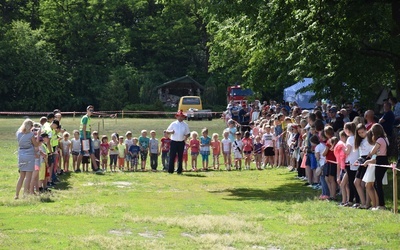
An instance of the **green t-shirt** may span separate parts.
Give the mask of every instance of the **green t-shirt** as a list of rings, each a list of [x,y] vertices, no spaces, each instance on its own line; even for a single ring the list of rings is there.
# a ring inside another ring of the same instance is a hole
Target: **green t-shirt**
[[[86,133],[86,139],[90,139],[91,137],[91,126],[90,122],[91,120],[90,116],[86,115],[84,115],[81,120],[80,127],[80,137],[83,138],[84,138],[84,132]],[[83,130],[83,125],[86,125],[86,131],[84,131]]]

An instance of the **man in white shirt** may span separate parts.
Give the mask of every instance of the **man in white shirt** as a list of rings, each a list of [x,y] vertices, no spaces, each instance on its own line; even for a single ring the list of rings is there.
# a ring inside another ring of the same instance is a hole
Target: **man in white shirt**
[[[177,119],[177,121],[172,122],[167,129],[167,132],[171,134],[170,156],[169,161],[169,167],[168,172],[173,175],[174,169],[174,163],[177,154],[178,156],[178,166],[177,173],[182,175],[182,169],[183,153],[186,139],[189,137],[190,133],[189,126],[184,120],[186,117],[180,109],[175,116]]]

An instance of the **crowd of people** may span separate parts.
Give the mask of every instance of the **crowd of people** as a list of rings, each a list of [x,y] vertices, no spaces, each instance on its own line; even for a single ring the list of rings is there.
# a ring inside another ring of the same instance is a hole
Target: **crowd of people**
[[[181,111],[176,114],[177,121],[172,123],[164,132],[159,141],[155,130],[142,130],[138,137],[133,136],[132,132],[128,131],[123,135],[112,133],[109,140],[108,135],[101,135],[96,131],[91,131],[90,118],[93,113],[93,106],[88,106],[86,115],[82,117],[80,129],[72,131],[72,135],[60,127],[61,113],[57,110],[40,119],[38,124],[27,118],[17,132],[19,148],[19,163],[20,177],[17,183],[15,199],[18,199],[21,188],[25,180],[24,193],[49,192],[49,188],[58,182],[58,175],[72,171],[78,173],[82,171],[87,172],[91,169],[97,173],[127,171],[158,171],[159,159],[161,155],[161,170],[171,173],[175,171],[180,175],[183,171],[236,170],[263,169],[288,165],[291,171],[297,171],[297,178],[307,181],[305,185],[322,191],[320,199],[335,201],[339,189],[341,194],[340,205],[361,208],[385,209],[384,195],[382,186],[386,170],[383,166],[388,165],[389,139],[394,126],[400,119],[400,106],[394,98],[384,103],[384,115],[377,121],[374,113],[371,109],[361,113],[350,102],[340,108],[335,105],[318,102],[313,110],[303,110],[294,103],[285,105],[274,102],[231,103],[224,115],[227,127],[220,134],[214,133],[210,136],[207,128],[202,129],[201,134],[195,131],[190,132],[187,124],[183,121],[186,117]],[[201,166],[197,165],[199,154],[201,158]],[[150,169],[146,169],[148,157]],[[391,104],[395,104],[395,108],[392,112]],[[178,161],[178,169],[173,165]]]
[[[305,185],[321,191],[320,200],[336,201],[338,193],[342,197],[338,201],[340,206],[374,210],[385,209],[384,191],[382,186],[387,180],[386,171],[389,166],[388,155],[395,150],[396,139],[393,132],[400,121],[400,104],[394,97],[384,101],[383,106],[383,114],[378,120],[373,110],[362,111],[351,103],[347,103],[342,106],[318,102],[313,110],[303,110],[294,103],[278,104],[273,101],[261,104],[257,101],[249,105],[245,102],[229,104],[223,117],[227,123],[228,128],[223,132],[231,136],[235,156],[235,167],[238,160],[236,156],[237,148],[243,152],[245,160],[253,155],[256,167],[260,169],[271,167],[287,166],[292,171],[297,171],[296,178],[306,181]],[[249,147],[245,148],[247,141],[248,131],[252,140]],[[244,136],[239,143],[240,137],[235,140],[233,136],[244,132]]]

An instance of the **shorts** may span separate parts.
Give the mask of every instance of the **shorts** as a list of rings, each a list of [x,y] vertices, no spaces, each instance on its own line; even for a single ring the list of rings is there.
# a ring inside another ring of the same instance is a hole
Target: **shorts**
[[[128,154],[125,156],[125,160],[128,162],[132,161],[131,160],[131,156],[132,155]]]
[[[83,156],[82,160],[82,164],[89,164],[90,163],[89,158],[90,160],[90,156]]]
[[[202,156],[206,156],[210,155],[210,151],[200,151],[200,153]]]
[[[110,155],[110,166],[118,164],[117,163],[117,159],[118,155],[114,154],[112,155]]]
[[[142,161],[146,161],[148,153],[148,151],[141,151],[140,153],[141,159]]]
[[[252,151],[244,151],[244,154],[247,156],[252,154]]]
[[[78,156],[80,153],[76,151],[72,151],[71,154],[74,156]]]
[[[131,165],[133,166],[137,166],[138,164],[138,156],[131,156]]]
[[[331,163],[329,162],[325,164],[329,167],[327,167],[327,172],[326,176],[332,176],[336,177],[337,175],[337,164]]]
[[[316,161],[315,154],[313,153],[307,153],[306,164],[306,166],[308,166],[313,170],[317,168],[318,166],[317,159]]]
[[[242,152],[234,152],[234,158],[237,159],[242,159],[243,157],[241,153]]]
[[[224,151],[223,154],[227,156],[230,156],[230,152],[228,151]]]
[[[215,158],[217,158],[221,155],[219,154],[213,154],[214,159]]]
[[[268,147],[266,148],[265,148],[264,152],[264,156],[272,156],[276,155],[274,153],[274,148],[272,147]]]
[[[191,156],[198,156],[200,154],[197,152],[191,152]]]
[[[108,159],[108,155],[101,155],[101,160],[103,161],[107,161]]]
[[[360,179],[364,179],[363,178],[366,172],[367,168],[368,167],[360,166],[359,167],[356,173],[356,178]]]
[[[119,157],[118,157],[118,166],[124,166],[125,160],[124,156],[123,158]]]

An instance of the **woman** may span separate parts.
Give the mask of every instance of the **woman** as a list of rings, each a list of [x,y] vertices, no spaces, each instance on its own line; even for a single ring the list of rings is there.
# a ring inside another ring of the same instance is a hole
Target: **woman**
[[[30,192],[30,186],[32,174],[34,170],[35,162],[35,151],[34,147],[39,146],[39,136],[35,138],[34,134],[31,130],[33,126],[33,121],[29,119],[26,119],[16,133],[16,135],[18,142],[18,163],[19,171],[20,175],[16,187],[16,192],[15,199],[19,199],[19,195],[23,182],[24,184],[24,194],[33,194],[32,189]],[[40,134],[40,131],[37,133]]]
[[[385,209],[385,202],[384,197],[383,186],[382,182],[387,169],[387,168],[380,166],[383,165],[389,165],[387,154],[387,151],[389,143],[385,132],[382,126],[378,122],[372,126],[371,130],[372,134],[372,141],[374,144],[372,151],[368,155],[368,157],[372,157],[372,155],[376,155],[376,157],[366,161],[364,165],[372,164],[376,164],[374,173],[374,178],[368,178],[368,176],[373,176],[366,173],[363,179],[368,179],[365,181],[367,185],[373,182],[376,193],[374,195],[371,191],[371,199],[373,206],[373,210]],[[367,171],[368,171],[371,166],[368,166]],[[368,191],[368,185],[367,188]]]

